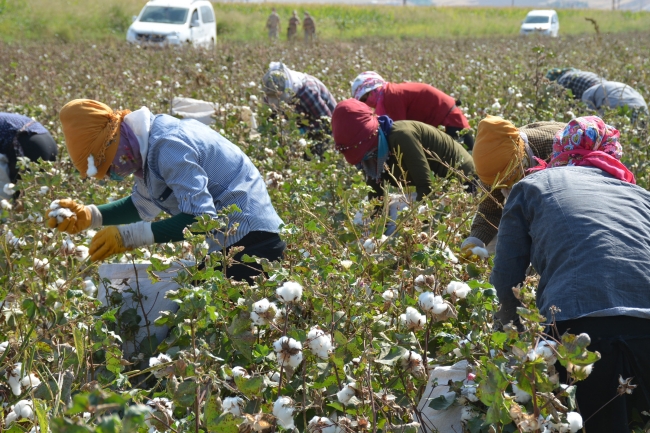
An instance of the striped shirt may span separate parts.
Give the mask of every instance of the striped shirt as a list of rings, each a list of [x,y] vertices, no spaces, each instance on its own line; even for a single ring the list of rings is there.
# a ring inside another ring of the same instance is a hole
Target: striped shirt
[[[159,115],[152,118],[143,180],[137,177],[131,197],[142,219],[151,222],[161,211],[173,215],[183,213],[197,216],[205,214],[215,217],[220,210],[234,204],[242,211],[229,214],[228,230],[238,223],[237,230],[226,238],[223,232],[214,233],[215,240],[208,239],[211,251],[235,244],[251,231],[278,233],[282,221],[273,207],[264,181],[259,172],[248,157],[235,145],[209,127],[192,119],[180,120],[168,115]]]
[[[41,124],[30,118],[22,115],[11,113],[0,113],[0,153],[7,154],[9,151],[9,147],[14,146],[14,139],[19,132],[26,132],[32,134],[44,134],[48,132]]]

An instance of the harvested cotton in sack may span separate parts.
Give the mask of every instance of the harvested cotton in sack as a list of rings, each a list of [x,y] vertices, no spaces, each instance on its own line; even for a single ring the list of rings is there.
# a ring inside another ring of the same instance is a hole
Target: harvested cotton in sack
[[[429,371],[430,375],[427,386],[418,405],[418,409],[421,413],[422,417],[422,424],[420,430],[423,433],[430,433],[434,432],[445,433],[457,433],[465,431],[461,424],[461,419],[463,408],[459,405],[453,404],[448,408],[444,410],[435,410],[430,407],[431,400],[443,396],[449,399],[455,399],[456,394],[449,390],[448,384],[450,380],[455,382],[460,381],[467,385],[468,362],[465,359],[451,366],[437,366]]]
[[[185,119],[194,119],[206,125],[211,125],[215,123],[215,116],[220,115],[228,115],[227,111],[231,110],[238,114],[239,120],[247,125],[250,134],[256,134],[257,128],[257,123],[255,113],[247,106],[235,106],[231,104],[220,105],[216,103],[190,98],[182,97],[174,97],[172,101],[172,115],[178,116]]]
[[[115,307],[115,300],[119,300],[119,316],[125,318],[133,318],[132,322],[137,321],[138,330],[133,334],[132,329],[117,332],[123,340],[123,351],[126,356],[130,356],[140,351],[140,347],[143,342],[154,349],[169,334],[167,325],[157,326],[153,323],[160,315],[162,311],[177,312],[178,305],[164,296],[168,291],[179,289],[178,284],[172,280],[182,268],[180,263],[173,262],[169,269],[155,273],[162,280],[154,283],[150,280],[146,270],[150,265],[149,262],[135,264],[129,263],[119,263],[103,264],[99,266],[100,285],[97,298],[105,305]],[[148,340],[154,337],[156,341]],[[139,301],[137,294],[141,295]]]

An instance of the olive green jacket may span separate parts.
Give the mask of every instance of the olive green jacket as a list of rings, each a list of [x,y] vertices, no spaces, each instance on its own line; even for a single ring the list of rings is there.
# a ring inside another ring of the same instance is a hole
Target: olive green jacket
[[[471,156],[462,145],[440,130],[432,126],[420,122],[404,120],[394,122],[392,130],[388,138],[388,143],[390,155],[386,163],[388,169],[383,172],[380,183],[373,179],[367,179],[367,184],[373,188],[374,192],[368,195],[370,199],[385,195],[382,186],[385,180],[396,186],[397,180],[408,186],[415,186],[418,201],[432,191],[432,183],[431,174],[441,177],[446,177],[449,170],[447,166],[457,168],[470,178],[474,176],[475,172],[474,162]]]

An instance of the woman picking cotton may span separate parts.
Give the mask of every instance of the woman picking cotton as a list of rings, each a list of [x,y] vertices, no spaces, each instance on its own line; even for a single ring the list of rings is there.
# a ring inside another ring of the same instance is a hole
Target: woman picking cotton
[[[593,366],[583,367],[579,374],[588,378],[577,383],[577,402],[588,432],[630,432],[634,426],[643,427],[639,413],[650,406],[650,301],[647,290],[650,281],[650,193],[635,185],[634,175],[620,162],[622,152],[618,131],[596,116],[576,118],[555,136],[551,161],[537,166],[537,171],[514,185],[505,205],[499,228],[494,268],[491,277],[501,304],[497,317],[503,323],[517,320],[518,301],[511,289],[524,281],[529,262],[540,275],[536,296],[537,306],[549,323],[554,319],[560,335],[569,330],[573,334],[589,334],[581,337],[589,351],[598,351],[602,358]],[[634,390],[625,384],[628,378],[638,387]],[[569,373],[578,374],[576,367],[568,366]]]
[[[262,84],[265,95],[265,102],[275,110],[279,108],[281,101],[294,108],[297,114],[304,115],[307,125],[300,125],[300,131],[317,142],[312,151],[320,156],[323,152],[330,133],[329,121],[337,102],[325,85],[317,78],[307,74],[290,69],[280,62],[271,62],[269,68],[262,80]]]
[[[194,222],[196,216],[207,215],[216,218],[219,211],[234,204],[242,211],[229,214],[229,227],[208,237],[211,252],[238,246],[245,248],[233,258],[238,261],[243,254],[275,260],[281,259],[285,246],[278,234],[282,222],[273,207],[263,179],[248,157],[236,146],[212,129],[194,120],[180,120],[168,115],[154,115],[145,107],[133,112],[127,110],[115,111],[99,101],[80,99],[71,101],[61,109],[60,118],[70,158],[83,177],[103,178],[108,175],[117,179],[133,174],[136,181],[131,195],[109,204],[85,206],[70,199],[59,200],[58,205],[66,212],[58,212],[60,221],[53,217],[48,220],[48,226],[72,234],[91,228],[106,226],[93,237],[89,250],[92,261],[101,261],[113,255],[146,245],[184,240],[183,230]],[[238,280],[248,280],[260,271],[255,264],[235,264],[228,271],[228,276]],[[170,214],[171,218],[151,222],[162,212]]]
[[[468,255],[474,247],[487,248],[490,253],[494,253],[493,243],[495,242],[506,196],[514,184],[526,175],[528,169],[538,165],[538,160],[548,161],[551,155],[555,134],[567,125],[563,123],[551,122],[538,122],[517,128],[510,122],[500,117],[487,115],[479,124],[473,156],[477,174],[484,189],[490,193],[479,204],[478,211],[472,223],[470,236],[462,243],[461,250]]]
[[[387,115],[378,116],[365,104],[355,99],[349,99],[339,103],[333,113],[332,126],[336,147],[344,156],[347,162],[364,171],[367,179],[367,184],[374,189],[369,198],[383,197],[385,193],[383,183],[387,181],[394,185],[399,181],[406,185],[415,187],[417,200],[421,200],[433,190],[431,174],[445,178],[449,172],[449,167],[459,169],[464,175],[463,181],[467,183],[474,174],[474,164],[472,158],[462,145],[436,128],[420,122],[404,120],[395,122]]]
[[[378,73],[371,71],[367,71],[357,76],[352,85],[352,97],[363,102],[374,109],[377,115],[386,115],[395,121],[408,120],[418,121],[432,126],[436,128],[443,127],[446,133],[456,140],[461,140],[468,150],[472,150],[474,145],[474,139],[470,130],[461,137],[459,133],[463,130],[469,130],[469,123],[456,103],[455,99],[438,89],[428,84],[412,82],[406,83],[394,83],[386,82]]]

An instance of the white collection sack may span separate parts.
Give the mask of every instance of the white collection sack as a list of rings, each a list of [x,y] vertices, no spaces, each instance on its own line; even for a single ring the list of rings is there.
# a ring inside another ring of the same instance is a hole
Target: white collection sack
[[[443,395],[450,398],[455,397],[455,393],[449,391],[448,380],[457,381],[466,381],[468,361],[463,360],[451,366],[439,366],[430,370],[430,378],[424,393],[418,405],[418,409],[422,415],[422,424],[420,430],[423,433],[430,433],[434,432],[445,433],[459,433],[464,431],[461,422],[462,406],[454,405],[445,410],[436,410],[429,407],[429,402],[433,399]],[[433,385],[437,382],[437,386]]]
[[[180,287],[172,280],[182,268],[180,264],[174,262],[170,268],[165,271],[156,273],[162,280],[153,284],[146,271],[151,263],[119,263],[103,264],[99,266],[100,285],[98,291],[98,299],[105,305],[109,305],[108,300],[113,290],[121,293],[123,297],[123,302],[120,308],[120,313],[130,308],[134,308],[140,318],[139,324],[140,328],[134,341],[123,341],[123,350],[125,355],[129,356],[135,353],[143,339],[149,335],[156,336],[159,343],[166,338],[168,331],[168,326],[157,326],[153,323],[160,315],[161,310],[174,312],[178,311],[178,305],[164,296],[169,290],[176,290]],[[140,303],[133,295],[139,292],[143,298]],[[105,279],[111,280],[108,286],[103,283]],[[148,323],[144,323],[146,316]]]

